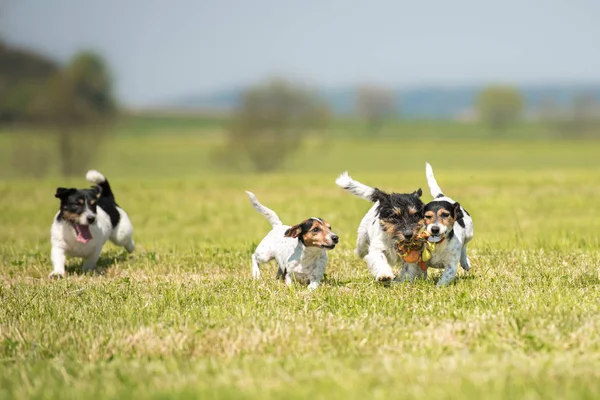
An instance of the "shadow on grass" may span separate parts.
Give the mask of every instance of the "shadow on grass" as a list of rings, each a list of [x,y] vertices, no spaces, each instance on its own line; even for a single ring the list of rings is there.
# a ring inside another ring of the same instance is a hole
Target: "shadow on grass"
[[[65,270],[68,275],[75,275],[79,276],[92,275],[103,275],[116,263],[125,261],[131,257],[128,253],[123,252],[115,256],[107,255],[101,256],[98,261],[95,268],[91,271],[83,272],[82,267],[83,262],[79,262],[75,265],[66,266]]]

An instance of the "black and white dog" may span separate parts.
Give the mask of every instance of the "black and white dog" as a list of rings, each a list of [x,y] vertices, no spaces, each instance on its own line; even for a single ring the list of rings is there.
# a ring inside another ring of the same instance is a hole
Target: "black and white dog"
[[[420,188],[414,192],[402,194],[396,193],[387,193],[376,188],[373,188],[356,181],[345,172],[336,179],[336,184],[356,196],[375,203],[363,218],[359,226],[355,253],[366,261],[369,270],[377,281],[388,281],[394,279],[394,275],[391,266],[396,265],[399,258],[397,253],[398,243],[410,240],[418,234],[423,225],[423,204],[420,198],[423,192]]]
[[[116,204],[114,195],[108,182],[102,174],[94,170],[89,170],[86,175],[86,179],[95,185],[88,189],[80,189],[59,187],[56,191],[55,197],[60,199],[60,209],[54,219],[51,229],[51,258],[53,265],[53,270],[49,277],[64,277],[66,256],[84,258],[82,268],[84,272],[94,269],[99,258],[102,248],[106,241],[110,239],[115,245],[122,246],[130,253],[134,250],[134,243],[132,239],[133,227],[126,212]]]
[[[430,247],[431,258],[426,263],[427,267],[444,269],[441,277],[437,284],[441,286],[452,282],[456,276],[459,263],[466,272],[471,268],[470,260],[467,255],[467,246],[474,236],[473,220],[469,214],[460,204],[449,197],[444,195],[435,178],[431,165],[426,162],[426,178],[433,200],[424,206],[424,222],[426,231],[429,235],[428,242],[434,245]],[[426,277],[426,269],[420,269],[418,265],[405,263],[400,274],[400,280],[409,280]]]

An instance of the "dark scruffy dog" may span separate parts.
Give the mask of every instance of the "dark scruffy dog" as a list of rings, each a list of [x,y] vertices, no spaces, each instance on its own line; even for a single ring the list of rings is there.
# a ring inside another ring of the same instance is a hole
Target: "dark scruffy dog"
[[[107,179],[97,171],[91,170],[86,173],[86,179],[95,185],[88,189],[81,189],[58,187],[54,196],[60,200],[60,208],[55,217],[51,229],[51,242],[52,246],[51,255],[53,270],[49,277],[64,277],[66,256],[84,258],[83,267],[84,272],[91,270],[95,267],[103,246],[107,240],[111,240],[114,244],[124,247],[130,254],[134,249],[134,243],[132,239],[133,227],[125,211],[116,204],[114,196]]]
[[[358,229],[357,243],[355,252],[365,260],[370,271],[378,282],[392,280],[394,276],[391,266],[396,264],[398,260],[397,248],[399,243],[412,238],[418,234],[423,225],[423,204],[420,198],[423,192],[420,188],[412,193],[407,194],[389,193],[365,185],[351,178],[346,171],[335,180],[337,185],[357,196],[375,203],[363,218]]]

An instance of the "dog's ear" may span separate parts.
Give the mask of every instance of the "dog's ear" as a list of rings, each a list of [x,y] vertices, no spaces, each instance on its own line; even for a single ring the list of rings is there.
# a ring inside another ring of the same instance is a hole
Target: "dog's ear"
[[[455,221],[464,217],[463,216],[460,206],[461,207],[459,203],[457,202],[456,202],[453,207],[453,217]]]
[[[375,202],[379,201],[381,203],[389,201],[391,195],[377,188],[374,188],[374,190],[371,196],[371,202]]]
[[[56,190],[55,197],[61,199],[63,199],[73,193],[77,191],[76,190],[75,188],[69,188],[69,189],[62,187],[58,187]]]
[[[286,230],[286,232],[284,234],[285,237],[298,238],[298,237],[302,232],[302,223],[295,225]]]
[[[102,188],[100,187],[101,186],[95,185],[91,187],[91,189],[97,199],[98,198],[100,197],[102,192]]]
[[[423,193],[421,188],[419,188],[419,189],[412,193],[415,197],[419,198],[421,197]]]
[[[289,228],[284,234],[285,237],[297,238],[302,234],[306,232],[311,228],[313,224],[311,220],[309,219],[305,220],[300,223]]]

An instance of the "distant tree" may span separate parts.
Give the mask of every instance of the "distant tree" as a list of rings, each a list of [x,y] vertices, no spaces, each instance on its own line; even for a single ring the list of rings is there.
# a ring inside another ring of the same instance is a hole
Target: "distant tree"
[[[286,158],[298,149],[304,139],[309,132],[324,127],[329,118],[329,112],[327,108],[314,93],[304,88],[282,80],[273,80],[249,89],[243,93],[239,107],[235,110],[230,128],[227,133],[225,149],[216,156],[221,162],[225,161],[230,166],[242,167],[245,159],[256,170],[261,172],[274,170],[282,165]]]
[[[370,85],[364,85],[358,88],[356,96],[356,111],[360,116],[366,120],[369,133],[373,135],[379,134],[385,120],[394,114],[396,103],[393,92],[384,88]]]
[[[597,98],[589,93],[582,92],[576,94],[573,98],[570,106],[559,106],[556,102],[549,99],[542,102],[540,109],[541,120],[550,128],[556,131],[559,135],[572,137],[581,136],[600,136],[600,104]]]
[[[0,124],[27,122],[33,118],[28,112],[31,102],[48,79],[59,71],[58,65],[43,56],[30,52],[10,47],[0,41]]]
[[[518,89],[510,86],[491,86],[484,89],[479,93],[476,103],[479,115],[481,119],[489,124],[491,128],[497,131],[501,131],[511,124],[517,122],[522,116],[524,109],[524,101]]]
[[[58,72],[48,81],[32,103],[28,112],[35,117],[36,121],[52,128],[56,136],[61,165],[61,173],[66,176],[77,174],[86,169],[93,160],[99,145],[107,131],[107,124],[111,122],[116,112],[116,105],[113,98],[111,81],[108,69],[102,58],[93,53],[85,52],[76,55],[67,67]]]

